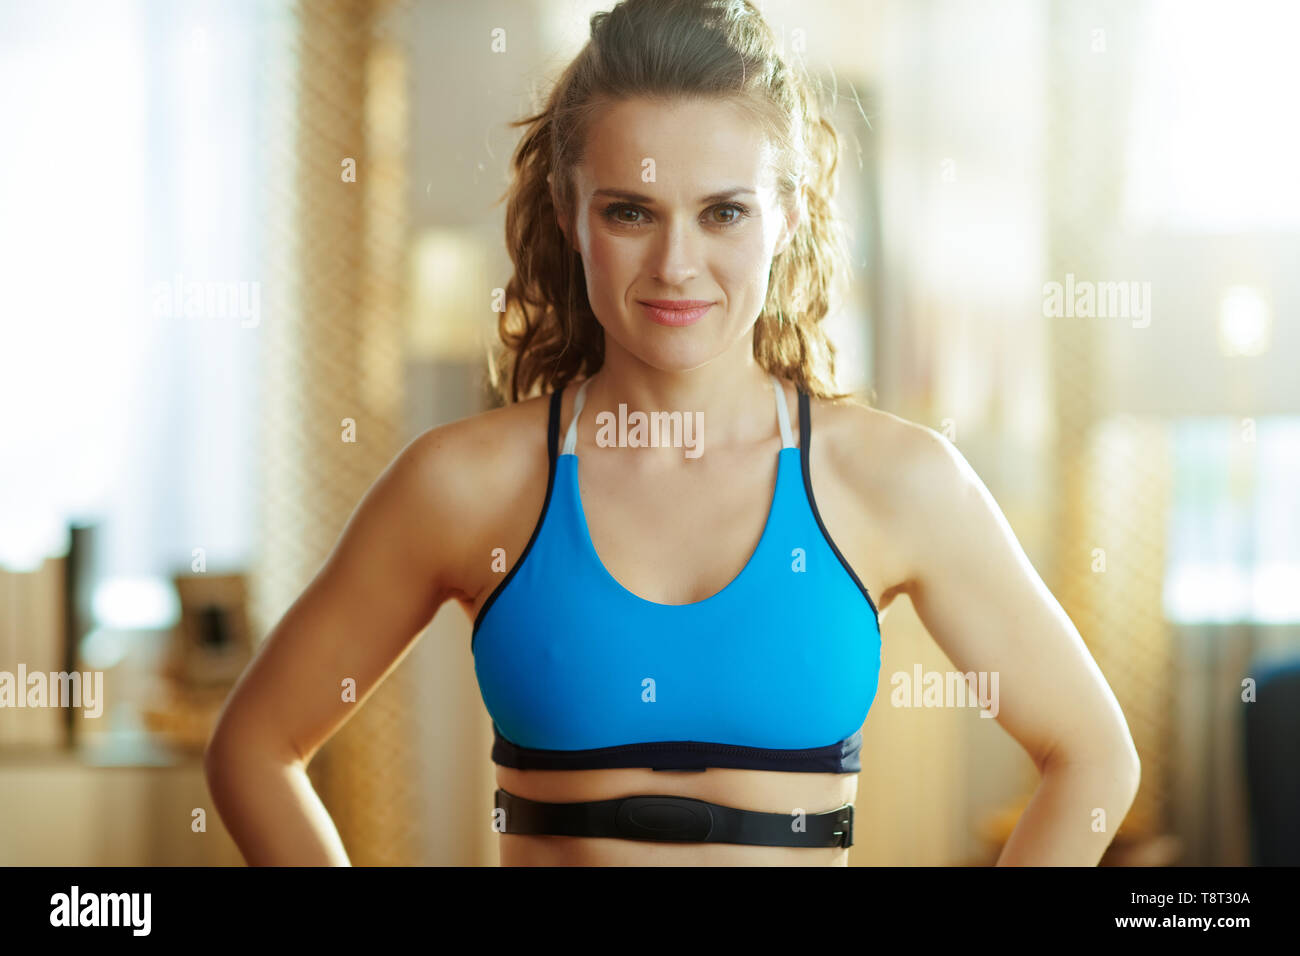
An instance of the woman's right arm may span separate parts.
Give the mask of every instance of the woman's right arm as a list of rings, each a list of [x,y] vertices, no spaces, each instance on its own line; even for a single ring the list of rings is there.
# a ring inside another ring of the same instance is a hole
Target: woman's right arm
[[[216,808],[249,865],[351,865],[337,831],[306,775],[306,767],[322,744],[343,725],[395,665],[448,597],[462,595],[467,503],[473,500],[472,472],[463,454],[473,443],[456,440],[464,428],[456,423],[423,433],[398,454],[363,497],[318,573],[266,638],[228,698],[204,753],[205,773]],[[355,703],[344,698],[346,681],[354,681]]]

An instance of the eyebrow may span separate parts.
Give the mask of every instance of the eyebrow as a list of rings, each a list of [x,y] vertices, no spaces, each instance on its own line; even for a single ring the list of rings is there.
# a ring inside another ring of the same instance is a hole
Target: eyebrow
[[[593,194],[593,198],[606,197],[647,204],[654,205],[655,201],[652,197],[626,190],[603,188],[596,190]],[[724,201],[739,195],[757,195],[753,188],[743,187],[732,187],[732,188],[711,194],[700,199],[699,203],[711,203]]]

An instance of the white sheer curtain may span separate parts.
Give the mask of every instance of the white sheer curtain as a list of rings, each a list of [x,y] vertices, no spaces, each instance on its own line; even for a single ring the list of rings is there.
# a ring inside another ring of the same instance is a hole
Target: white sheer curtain
[[[1147,0],[1142,7],[1141,55],[1135,58],[1135,102],[1126,143],[1127,159],[1126,220],[1135,229],[1165,229],[1187,233],[1239,233],[1252,230],[1295,231],[1300,224],[1300,179],[1294,175],[1295,156],[1300,149],[1300,127],[1282,118],[1293,112],[1295,91],[1300,88],[1300,60],[1294,54],[1294,39],[1300,28],[1300,5],[1269,0],[1240,0],[1228,8],[1211,0]]]
[[[0,567],[26,571],[64,550],[69,521],[99,522],[97,573],[121,594],[149,594],[120,584],[154,581],[190,567],[192,548],[204,548],[209,572],[245,564],[253,533],[253,454],[256,447],[256,363],[260,331],[269,316],[248,320],[259,289],[261,180],[267,157],[259,152],[264,36],[280,14],[280,4],[127,2],[93,3],[63,1],[0,8],[0,124],[6,143],[0,162],[0,268],[7,272],[1,293],[0,406],[11,411],[0,439]],[[109,603],[133,625],[150,626],[159,606],[141,597]],[[192,298],[237,288],[246,296],[229,302]]]

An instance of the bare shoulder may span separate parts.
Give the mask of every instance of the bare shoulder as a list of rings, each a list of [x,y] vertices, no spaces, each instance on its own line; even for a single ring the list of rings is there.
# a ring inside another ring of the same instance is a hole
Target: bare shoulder
[[[546,447],[548,395],[485,411],[425,431],[412,440],[398,458],[406,460],[406,467],[416,478],[410,485],[418,499],[411,503],[410,520],[422,523],[430,547],[442,548],[457,597],[465,601],[474,597],[482,583],[475,568],[488,565],[482,554],[487,542],[501,536],[501,517],[513,511],[508,505],[518,503],[539,485],[545,492],[548,455]]]
[[[453,466],[454,473],[442,477],[459,484],[475,487],[502,474],[522,450],[518,445],[532,441],[545,452],[547,395],[484,411],[427,430],[411,441],[412,452],[433,468]]]
[[[856,502],[869,511],[882,539],[889,541],[898,561],[894,590],[910,591],[934,536],[930,525],[935,515],[950,513],[946,505],[961,499],[979,480],[956,447],[937,430],[853,400],[826,401],[812,398],[814,460],[821,459],[839,485],[850,490]]]
[[[811,398],[813,443],[820,446],[837,475],[850,480],[858,488],[881,490],[911,484],[914,468],[932,469],[936,463],[937,453],[946,440],[934,430],[883,410],[874,408],[852,399],[831,401]]]

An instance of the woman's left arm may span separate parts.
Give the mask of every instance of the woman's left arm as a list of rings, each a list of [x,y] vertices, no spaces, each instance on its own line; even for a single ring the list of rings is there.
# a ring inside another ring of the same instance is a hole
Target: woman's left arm
[[[1040,772],[1041,781],[998,858],[997,865],[1097,865],[1132,803],[1141,777],[1139,760],[1119,703],[1070,619],[1035,571],[991,494],[958,450],[939,433],[911,422],[898,429],[892,476],[896,541],[908,571],[901,591],[908,594],[923,624],[951,661],[962,673],[998,673],[997,721],[1024,747]]]

